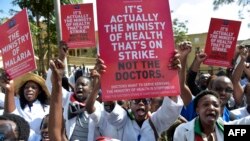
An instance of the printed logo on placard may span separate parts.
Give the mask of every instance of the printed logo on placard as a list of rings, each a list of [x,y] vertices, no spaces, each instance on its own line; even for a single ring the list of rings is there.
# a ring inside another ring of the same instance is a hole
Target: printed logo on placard
[[[11,19],[8,24],[8,27],[11,28],[15,26],[16,24],[16,20],[15,19]]]
[[[229,21],[227,20],[223,20],[223,25],[225,26],[229,25]]]
[[[76,5],[75,4],[74,9],[80,9],[80,5]]]

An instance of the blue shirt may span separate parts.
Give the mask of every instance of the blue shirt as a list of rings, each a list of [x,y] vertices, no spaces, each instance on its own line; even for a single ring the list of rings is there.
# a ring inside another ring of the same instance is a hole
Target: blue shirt
[[[193,99],[189,104],[190,105],[184,106],[183,107],[181,113],[182,116],[186,118],[186,120],[190,121],[196,117],[197,115],[196,110],[195,112],[194,101]],[[222,119],[227,122],[230,121],[230,111],[225,107],[223,111],[223,114]]]

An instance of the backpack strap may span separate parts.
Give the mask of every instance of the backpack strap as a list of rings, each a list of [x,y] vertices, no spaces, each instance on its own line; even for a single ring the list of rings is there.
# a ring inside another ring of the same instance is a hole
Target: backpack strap
[[[147,119],[149,119],[149,123],[154,132],[155,140],[157,141],[159,137],[159,136],[153,123],[150,117]]]

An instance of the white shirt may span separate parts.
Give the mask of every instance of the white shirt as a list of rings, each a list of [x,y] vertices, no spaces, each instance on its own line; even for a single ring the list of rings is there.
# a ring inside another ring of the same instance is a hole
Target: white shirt
[[[4,106],[5,94],[1,92],[0,93],[0,107],[4,108]]]
[[[39,138],[41,137],[40,127],[42,120],[45,115],[49,114],[49,110],[50,106],[48,105],[45,106],[43,110],[43,108],[40,102],[41,101],[36,100],[33,104],[33,106],[29,108],[27,104],[23,110],[21,107],[20,102],[18,97],[15,97],[15,100],[16,108],[12,113],[16,114],[22,117],[29,123],[30,127],[30,129],[34,131],[36,136]],[[34,141],[34,139],[32,140]]]
[[[38,100],[34,102],[32,108],[31,106],[31,111],[28,106],[27,104],[24,109],[22,109],[20,104],[19,97],[15,97],[15,102],[16,108],[12,113],[16,114],[22,117],[29,123],[30,127],[30,134],[29,141],[40,141],[41,137],[40,127],[43,117],[49,113],[49,105],[48,105],[43,109],[39,101]],[[5,94],[1,93],[0,94],[0,106],[3,105],[4,105]]]
[[[65,124],[66,134],[69,139],[70,139],[74,130],[76,123],[76,117],[72,118],[73,119],[68,119],[68,108],[70,101],[70,96],[74,93],[70,92],[69,92],[63,88],[62,93],[63,93],[62,100],[62,107],[64,108],[63,115],[63,116],[65,120]],[[91,117],[89,120],[89,126],[88,124],[89,129],[88,134],[88,141],[93,141],[97,138],[96,137],[100,136],[98,129],[92,119]],[[47,73],[46,84],[50,93],[51,93],[52,89],[51,78],[52,73],[50,68]],[[96,108],[99,112],[102,107],[102,105],[98,102],[96,100],[95,105]],[[88,118],[90,116],[85,110],[85,114]]]
[[[246,106],[244,107],[238,108],[230,111],[238,117],[238,118],[242,118],[247,116],[250,115],[248,111],[247,112],[247,107]]]
[[[180,124],[176,129],[174,133],[174,141],[194,141],[195,139],[195,135],[194,130],[195,122],[196,118],[194,118],[194,119],[186,123]],[[239,119],[227,122],[223,121],[223,120],[220,116],[217,121],[218,122],[222,123],[220,124],[229,125],[249,125],[250,123],[250,116],[246,116],[246,117]],[[224,141],[224,132],[222,132],[216,125],[215,129],[215,133],[218,141]]]
[[[117,103],[116,105],[112,112],[110,113],[106,112],[107,116],[102,114],[102,117],[93,119],[101,129],[108,129],[110,123],[116,130],[112,136],[113,137],[117,137],[118,135],[118,139],[122,141],[137,141],[139,137],[141,141],[155,141],[155,137],[154,132],[150,125],[148,120],[145,120],[142,125],[142,127],[139,127],[136,121],[129,118],[126,111],[120,106]],[[152,113],[151,119],[158,133],[159,134],[166,130],[167,129],[173,124],[180,114],[181,110],[183,106],[183,103],[180,97],[178,95],[178,99],[177,103],[173,101],[167,97],[165,97],[162,105],[156,112]],[[107,120],[109,124],[105,123]]]

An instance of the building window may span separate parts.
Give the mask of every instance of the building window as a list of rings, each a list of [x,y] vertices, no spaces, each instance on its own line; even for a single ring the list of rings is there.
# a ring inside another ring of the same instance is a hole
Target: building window
[[[200,38],[196,37],[194,39],[194,43],[199,43],[200,42]]]
[[[73,49],[69,49],[69,55],[71,56],[75,56],[75,50]]]
[[[87,53],[89,51],[86,49],[81,49],[81,55],[83,55]]]
[[[77,56],[81,56],[80,51],[80,49],[77,49]]]

